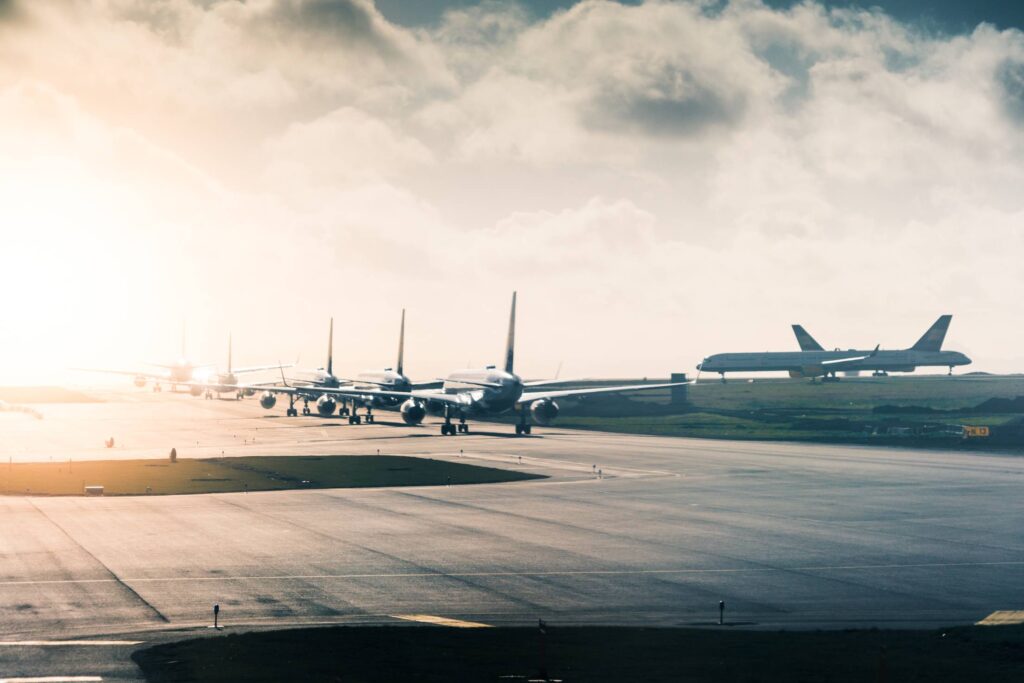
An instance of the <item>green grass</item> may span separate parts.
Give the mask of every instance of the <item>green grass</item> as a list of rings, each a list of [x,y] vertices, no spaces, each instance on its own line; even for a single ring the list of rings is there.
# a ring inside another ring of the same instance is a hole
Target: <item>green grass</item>
[[[889,631],[775,632],[708,629],[576,628],[548,628],[544,647],[547,676],[568,682],[683,681],[688,683],[741,681],[766,683],[896,681],[1013,681],[1024,678],[1024,630],[1019,627],[963,627],[937,631]],[[539,674],[541,637],[533,628],[457,629],[430,627],[339,627],[228,635],[160,645],[134,653],[134,658],[150,682],[205,681],[399,681],[524,681]]]
[[[542,478],[538,475],[424,458],[393,456],[253,456],[232,458],[180,459],[175,463],[164,460],[119,460],[0,464],[0,493],[61,496],[82,495],[86,485],[103,485],[106,495],[138,495],[153,494],[187,494],[300,489],[411,486],[493,483]]]

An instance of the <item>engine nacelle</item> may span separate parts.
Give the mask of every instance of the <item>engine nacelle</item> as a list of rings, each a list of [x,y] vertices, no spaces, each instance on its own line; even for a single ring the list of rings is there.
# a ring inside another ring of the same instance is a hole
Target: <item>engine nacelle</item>
[[[133,382],[135,386],[141,388],[145,387],[147,381],[147,377],[139,375],[134,378]]]
[[[400,410],[403,421],[409,425],[419,425],[424,419],[427,412],[426,408],[423,403],[414,399],[408,399],[401,405]]]
[[[542,425],[548,425],[556,418],[559,412],[559,406],[553,400],[547,399],[536,401],[530,405],[530,410],[533,421]]]
[[[242,395],[246,397],[251,397],[255,395],[256,391],[256,389],[252,388],[247,388],[243,390],[242,391]]]
[[[204,387],[197,385],[190,385],[189,391],[192,396],[198,397],[204,393]]]
[[[321,416],[326,417],[333,415],[337,407],[337,401],[332,397],[326,394],[321,396],[316,402],[316,409]]]
[[[270,410],[276,405],[277,399],[276,394],[266,391],[261,394],[259,401],[262,408]]]

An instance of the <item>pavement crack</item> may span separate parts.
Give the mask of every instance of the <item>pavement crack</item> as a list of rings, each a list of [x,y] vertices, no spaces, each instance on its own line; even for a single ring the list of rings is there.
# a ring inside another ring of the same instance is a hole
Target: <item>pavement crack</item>
[[[158,619],[164,623],[170,623],[170,620],[131,586],[123,580],[108,566],[80,542],[59,523],[49,515],[32,500],[28,499],[29,504],[42,516],[74,544],[90,557],[120,586],[128,593],[144,605]]]

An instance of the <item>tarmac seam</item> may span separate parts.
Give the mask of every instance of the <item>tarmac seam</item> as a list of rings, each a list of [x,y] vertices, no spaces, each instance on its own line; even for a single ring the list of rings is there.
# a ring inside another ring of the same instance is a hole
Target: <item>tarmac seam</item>
[[[28,500],[32,507],[49,522],[104,569],[113,579],[105,581],[116,583],[137,599],[159,619],[165,623],[170,623],[170,620],[131,586],[123,580],[100,559],[83,545],[61,525],[53,519],[33,501]]]

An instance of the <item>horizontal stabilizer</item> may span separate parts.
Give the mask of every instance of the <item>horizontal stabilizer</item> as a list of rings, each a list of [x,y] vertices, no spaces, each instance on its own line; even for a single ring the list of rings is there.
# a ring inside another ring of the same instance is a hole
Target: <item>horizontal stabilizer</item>
[[[927,331],[911,348],[910,350],[930,352],[936,352],[940,351],[944,341],[952,316],[952,315],[941,315],[932,326]]]

